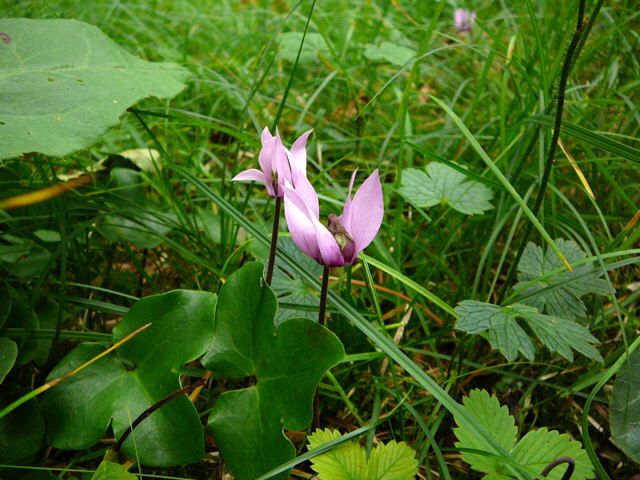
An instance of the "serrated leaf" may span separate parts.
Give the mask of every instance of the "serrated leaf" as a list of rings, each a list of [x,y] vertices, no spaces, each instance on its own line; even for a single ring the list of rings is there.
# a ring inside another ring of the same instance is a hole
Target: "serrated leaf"
[[[628,362],[623,364],[617,374],[613,389],[611,401],[609,406],[611,433],[617,445],[633,460],[640,463],[640,377],[638,373],[640,369],[640,350],[636,350],[631,355]]]
[[[480,214],[492,208],[490,201],[493,194],[489,188],[475,180],[471,180],[460,172],[444,164],[433,162],[427,166],[426,171],[410,168],[402,170],[400,193],[416,206],[424,208],[434,206],[440,203],[447,204],[456,210],[467,215]]]
[[[542,248],[532,243],[527,244],[518,267],[518,277],[519,283],[515,286],[516,290],[523,289],[519,295],[518,302],[537,307],[540,312],[570,320],[586,317],[586,308],[580,297],[589,293],[604,295],[608,293],[608,287],[605,280],[600,278],[602,274],[591,264],[576,265],[576,263],[585,259],[586,255],[575,241],[569,240],[557,239],[556,243],[559,249],[574,267],[574,272],[569,272],[564,269],[563,263],[554,251],[549,247],[544,254]],[[555,269],[560,269],[559,273],[552,274],[541,280],[539,279]]]
[[[329,330],[308,319],[297,318],[286,320],[275,327],[274,320],[277,303],[273,291],[263,280],[263,266],[256,262],[246,265],[229,277],[220,291],[216,312],[214,333],[208,350],[201,363],[218,377],[229,378],[255,376],[256,386],[248,389],[226,392],[221,395],[211,413],[208,426],[229,466],[239,480],[251,480],[295,456],[295,450],[290,442],[283,436],[282,429],[301,430],[308,426],[312,418],[312,406],[314,393],[323,373],[343,357],[344,350],[339,340]],[[287,478],[286,472],[274,478]]]
[[[382,42],[379,46],[372,44],[366,44],[363,54],[368,60],[375,61],[384,61],[396,65],[402,66],[417,55],[415,50],[389,42]]]
[[[498,348],[509,361],[514,361],[520,351],[528,360],[533,360],[535,356],[535,348],[528,334],[518,323],[518,319],[524,320],[542,343],[549,349],[560,354],[568,360],[573,361],[573,349],[594,360],[602,362],[602,357],[592,344],[599,343],[597,339],[591,335],[587,328],[573,321],[542,314],[534,307],[520,304],[502,306],[476,301],[466,300],[459,303],[455,310],[457,315],[456,328],[471,334],[477,334],[485,331],[489,331],[489,340],[493,348]]]
[[[528,360],[533,360],[535,353],[535,348],[528,335],[517,322],[515,318],[500,306],[477,301],[466,300],[461,302],[456,306],[455,311],[458,317],[455,328],[474,335],[489,330],[489,340],[493,348],[497,348],[510,361],[514,361],[520,351]]]
[[[506,451],[510,451],[516,443],[517,437],[517,429],[514,419],[510,414],[506,406],[501,406],[495,396],[491,396],[484,390],[475,390],[470,391],[469,396],[463,398],[463,406],[495,439]],[[503,469],[503,462],[496,457],[462,451],[462,459],[471,465],[475,470],[487,473],[496,472],[500,473]],[[458,440],[456,447],[463,449],[486,450],[485,443],[478,439],[467,429],[460,427],[453,430]]]
[[[579,442],[572,439],[569,435],[549,430],[545,427],[528,432],[521,440],[516,443],[517,431],[514,418],[508,412],[507,406],[501,406],[496,397],[483,390],[472,390],[468,397],[463,398],[463,406],[484,428],[493,433],[510,455],[516,464],[525,469],[535,478],[539,477],[543,469],[553,461],[564,456],[571,457],[577,465],[571,480],[585,480],[594,476],[589,458]],[[487,473],[482,480],[505,480],[514,478],[504,462],[497,458],[463,451],[462,458],[475,470]],[[479,441],[462,426],[453,430],[459,440],[455,445],[461,449],[486,450],[483,443]],[[560,480],[567,467],[559,466],[550,472],[546,478],[550,480]]]
[[[136,302],[125,317],[114,329],[113,341],[119,340],[148,322],[154,322],[151,326],[121,347],[118,351],[102,358],[46,393],[43,398],[43,408],[47,413],[47,438],[50,445],[63,449],[83,449],[97,443],[102,437],[110,422],[117,438],[146,409],[171,393],[180,389],[179,372],[183,365],[199,357],[206,349],[213,331],[212,321],[216,296],[207,292],[177,290],[166,294],[147,297]],[[122,452],[146,465],[171,466],[198,461],[204,454],[202,429],[197,412],[186,394],[172,400],[143,421],[124,443]],[[48,380],[64,375],[105,350],[105,345],[94,343],[83,343],[67,355],[49,375]]]
[[[139,477],[131,473],[122,465],[108,461],[102,461],[97,469],[91,477],[91,480],[137,480]]]
[[[542,427],[527,433],[517,444],[511,453],[514,460],[521,466],[527,469],[531,475],[538,475],[551,462],[561,457],[570,457],[576,462],[576,468],[570,480],[584,480],[593,478],[593,471],[591,463],[586,452],[578,441],[574,440],[567,434],[560,434],[559,432]],[[567,466],[558,466],[547,475],[547,480],[560,480]]]
[[[16,18],[0,20],[0,30],[12,36],[11,43],[1,45],[0,66],[0,89],[3,93],[0,105],[0,158],[17,157],[23,153],[35,151],[50,155],[62,156],[90,145],[111,126],[115,124],[128,107],[145,97],[170,98],[184,88],[189,72],[179,65],[144,61],[131,55],[111,40],[97,27],[76,20],[64,19],[37,19]]]
[[[328,52],[329,50],[323,37],[320,33],[307,32],[304,40],[304,44],[300,53],[299,63],[310,63],[318,59],[320,55]],[[290,62],[294,62],[297,57],[299,48],[303,38],[303,32],[288,32],[280,35],[280,44],[279,55],[284,59]]]
[[[329,451],[311,459],[313,470],[317,472],[321,480],[409,480],[414,478],[417,472],[418,464],[414,451],[403,442],[397,442],[392,440],[386,444],[380,444],[373,448],[368,459],[364,448],[354,441],[347,441],[333,448]],[[337,431],[327,429],[314,431],[308,438],[308,450],[313,450],[330,441],[337,440],[343,436]]]

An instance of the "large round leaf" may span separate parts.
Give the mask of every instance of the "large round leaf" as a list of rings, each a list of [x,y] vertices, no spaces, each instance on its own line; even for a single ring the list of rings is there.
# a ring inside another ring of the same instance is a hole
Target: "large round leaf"
[[[111,421],[116,438],[146,409],[171,393],[180,389],[179,374],[180,367],[203,354],[210,340],[213,329],[213,317],[216,295],[205,292],[179,290],[160,295],[147,297],[138,301],[114,330],[114,341],[121,339],[148,322],[154,322],[151,326],[121,347],[117,353],[104,357],[45,394],[43,401],[47,422],[47,440],[53,446],[64,449],[84,449],[98,442]],[[202,428],[197,412],[186,396],[182,395],[161,407],[139,425],[123,445],[123,452],[145,465],[170,466],[198,461],[204,456]],[[65,374],[104,351],[106,347],[100,344],[84,343],[71,352],[49,375],[49,380]]]
[[[335,335],[312,320],[300,318],[286,320],[276,327],[274,321],[277,305],[274,293],[263,280],[263,265],[251,262],[229,277],[219,294],[213,339],[209,350],[203,359],[203,364],[220,377],[256,376],[257,385],[248,389],[223,393],[212,411],[208,425],[226,461],[239,480],[253,479],[294,456],[295,448],[283,435],[282,429],[299,430],[307,428],[312,418],[312,407],[314,392],[324,372],[342,359],[344,352],[343,346]],[[288,478],[286,472],[274,478],[283,479]]]
[[[0,31],[9,35],[10,42],[0,42],[0,125],[0,158],[16,157],[23,153],[35,151],[51,155],[63,155],[92,144],[106,129],[115,124],[127,108],[141,99],[150,96],[165,98],[173,97],[182,89],[189,72],[176,64],[149,62],[132,56],[111,40],[97,27],[76,20],[62,19],[0,19]]]

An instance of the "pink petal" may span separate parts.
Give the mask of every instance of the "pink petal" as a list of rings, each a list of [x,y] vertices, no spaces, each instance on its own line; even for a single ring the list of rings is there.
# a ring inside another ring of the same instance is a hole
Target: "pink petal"
[[[255,169],[249,169],[241,172],[231,179],[233,181],[256,181],[266,185],[266,179],[264,174],[262,171]]]
[[[285,214],[289,231],[294,242],[304,253],[312,257],[319,263],[326,266],[341,266],[345,264],[345,260],[332,234],[319,221],[317,215],[313,213],[301,195],[287,183],[284,188]]]
[[[349,184],[348,193],[343,210],[342,216],[339,216],[339,221],[348,232],[352,231],[351,230],[351,224],[352,208],[351,210],[352,201],[351,196],[352,190],[357,172],[357,168],[353,173]]]
[[[285,216],[290,234],[292,239],[299,249],[320,263],[322,262],[322,257],[318,245],[316,231],[312,219],[308,214],[309,210],[306,206],[305,203],[290,185],[285,185],[284,190],[284,194]]]
[[[315,190],[309,181],[306,176],[300,176],[295,185],[295,191],[310,211],[310,215],[317,219],[319,218],[319,202],[317,194]]]
[[[306,176],[306,145],[308,137],[314,131],[311,129],[301,135],[293,144],[288,154],[289,160],[291,167],[292,173],[294,176],[299,173]]]
[[[275,147],[275,137],[272,137],[267,126],[262,130],[261,139],[262,147],[259,153],[259,163],[261,168],[265,175],[265,178],[272,184],[272,177],[274,169],[272,163],[274,147]]]
[[[348,211],[350,223],[349,227],[343,224],[354,240],[356,246],[354,257],[371,243],[375,237],[381,225],[384,212],[382,189],[377,168],[363,183],[354,197]]]
[[[274,141],[274,145],[272,153],[272,159],[271,164],[273,169],[278,175],[278,184],[280,196],[282,196],[285,182],[293,183],[290,165],[287,156],[287,152],[283,144],[277,128],[276,129],[276,135]]]

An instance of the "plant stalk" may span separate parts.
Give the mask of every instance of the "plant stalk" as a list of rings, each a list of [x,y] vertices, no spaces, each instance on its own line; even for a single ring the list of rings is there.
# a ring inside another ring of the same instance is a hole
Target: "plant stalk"
[[[568,465],[567,469],[561,479],[562,480],[569,480],[572,476],[575,469],[575,461],[570,457],[560,457],[547,465],[541,473],[545,479],[549,473],[558,466],[565,463]]]
[[[278,237],[279,231],[279,224],[281,209],[282,197],[276,197],[275,208],[272,231],[270,250],[267,270],[266,277],[266,281],[268,285],[271,285],[273,274],[274,269],[277,246]]]
[[[318,320],[318,324],[325,326],[325,317],[327,298],[328,289],[329,273],[329,266],[324,266],[322,278],[321,295],[320,300]]]
[[[114,452],[119,452],[123,444],[134,429],[154,412],[173,399],[201,385],[206,382],[206,378],[200,378],[189,386],[174,392],[168,395],[148,408],[139,415],[123,433],[112,449]]]

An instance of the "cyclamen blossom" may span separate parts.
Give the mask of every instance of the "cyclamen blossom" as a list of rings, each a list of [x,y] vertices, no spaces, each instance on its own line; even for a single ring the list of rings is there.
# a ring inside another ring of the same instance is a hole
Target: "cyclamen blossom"
[[[338,216],[330,214],[327,228],[319,220],[319,204],[317,194],[305,176],[296,186],[285,183],[284,191],[285,215],[289,231],[294,242],[304,253],[312,257],[319,263],[327,267],[351,265],[357,260],[358,254],[372,242],[380,228],[384,212],[382,189],[377,168],[363,183],[352,200],[351,194],[357,171],[352,174],[348,194],[342,214]]]
[[[290,150],[286,149],[283,144],[276,127],[276,135],[272,136],[266,126],[261,135],[262,148],[259,154],[259,163],[262,170],[253,169],[245,170],[234,177],[231,181],[257,181],[265,185],[270,196],[275,198],[283,197],[285,181],[295,186],[299,178],[306,177],[306,145],[308,137],[313,130],[303,133],[293,144]]]
[[[475,20],[477,16],[476,12],[470,10],[464,9],[455,9],[454,14],[454,20],[455,26],[459,32],[470,31]]]

